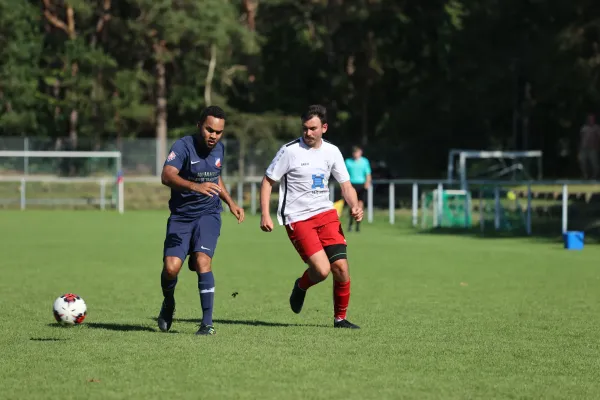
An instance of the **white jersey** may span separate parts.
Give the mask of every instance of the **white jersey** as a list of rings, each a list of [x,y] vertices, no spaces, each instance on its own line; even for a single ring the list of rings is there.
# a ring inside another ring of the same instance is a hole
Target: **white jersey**
[[[285,225],[295,222],[305,220],[315,215],[334,208],[331,200],[328,186],[331,174],[340,184],[349,180],[349,176],[344,159],[338,147],[324,140],[319,148],[312,148],[308,146],[299,138],[281,147],[266,172],[266,176],[275,181],[280,181],[279,196],[279,203],[277,216],[280,225]]]

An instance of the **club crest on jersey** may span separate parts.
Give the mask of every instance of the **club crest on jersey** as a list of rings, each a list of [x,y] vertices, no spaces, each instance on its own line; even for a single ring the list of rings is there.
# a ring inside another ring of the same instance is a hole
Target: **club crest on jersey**
[[[175,159],[176,158],[176,154],[172,151],[168,154],[167,161],[171,161]]]
[[[218,168],[221,168],[221,159],[219,158],[217,158],[215,162],[215,166]]]
[[[324,174],[319,174],[321,175],[312,175],[312,181],[313,181],[311,189],[321,188],[325,188],[324,180],[325,178]]]

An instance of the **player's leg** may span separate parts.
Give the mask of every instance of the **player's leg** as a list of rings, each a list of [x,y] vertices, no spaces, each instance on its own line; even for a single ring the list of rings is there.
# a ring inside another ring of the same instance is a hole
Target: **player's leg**
[[[215,283],[214,276],[212,270],[212,261],[220,234],[221,224],[221,219],[219,214],[203,215],[198,221],[194,234],[192,257],[190,259],[194,266],[198,277],[198,288],[202,313],[202,320],[197,335],[212,335],[216,333],[213,324],[213,315]]]
[[[331,270],[333,278],[334,321],[334,327],[358,329],[358,326],[353,324],[346,319],[346,315],[349,303],[350,295],[350,285],[351,283],[347,258],[347,249],[346,240],[343,233],[340,221],[336,216],[329,212],[322,217],[322,225],[319,231],[319,238],[326,254]]]
[[[296,280],[290,297],[290,306],[295,313],[300,313],[302,308],[307,290],[312,286],[326,279],[330,271],[330,265],[327,257],[320,243],[313,220],[309,220],[296,223],[285,226],[290,239],[303,261],[307,264],[307,268],[301,277]]]
[[[345,328],[358,329],[359,327],[346,319],[346,316],[350,298],[350,279],[348,262],[346,258],[339,258],[331,263],[331,270],[333,278],[334,319],[334,327],[339,328]],[[336,245],[326,247],[326,252],[330,254],[336,253],[343,249],[335,247],[339,245]]]
[[[158,318],[158,326],[161,331],[168,331],[171,326],[175,309],[175,302],[174,293],[178,278],[178,274],[182,266],[188,252],[191,233],[192,228],[190,222],[178,221],[172,217],[168,219],[167,228],[167,234],[164,242],[163,257],[163,267],[161,273],[161,286],[164,298]]]

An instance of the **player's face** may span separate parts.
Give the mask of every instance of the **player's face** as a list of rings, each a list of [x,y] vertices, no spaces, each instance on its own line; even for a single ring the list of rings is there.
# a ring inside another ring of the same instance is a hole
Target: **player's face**
[[[225,121],[222,119],[216,118],[212,116],[208,116],[204,122],[200,127],[200,135],[203,139],[206,146],[210,149],[214,148],[221,138],[224,130]]]
[[[320,118],[316,116],[308,120],[303,123],[303,140],[308,146],[313,147],[319,145],[321,141],[323,135],[327,130],[328,126],[327,123],[322,124]]]
[[[362,150],[355,150],[353,153],[353,158],[358,159],[362,156]]]

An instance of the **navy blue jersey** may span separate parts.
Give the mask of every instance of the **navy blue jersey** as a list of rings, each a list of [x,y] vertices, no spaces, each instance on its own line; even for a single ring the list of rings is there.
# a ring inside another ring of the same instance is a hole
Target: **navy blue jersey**
[[[211,151],[203,150],[204,146],[197,142],[196,136],[185,136],[174,143],[164,165],[170,165],[176,167],[179,171],[179,176],[187,180],[199,183],[210,182],[218,184],[224,157],[224,145],[219,141]],[[191,218],[214,213],[220,213],[222,209],[222,204],[218,195],[209,196],[195,192],[189,191],[182,192],[171,188],[171,197],[169,201],[169,208],[172,214]]]

